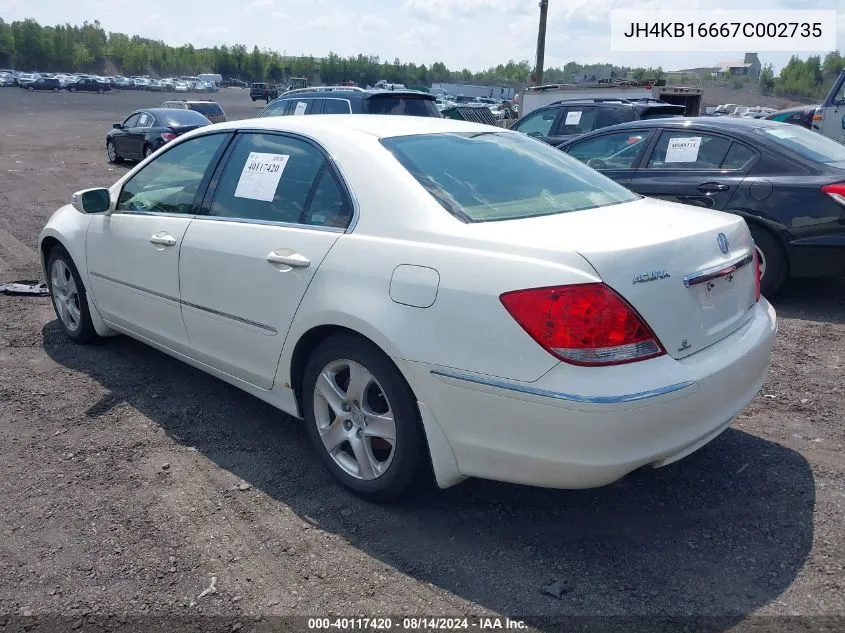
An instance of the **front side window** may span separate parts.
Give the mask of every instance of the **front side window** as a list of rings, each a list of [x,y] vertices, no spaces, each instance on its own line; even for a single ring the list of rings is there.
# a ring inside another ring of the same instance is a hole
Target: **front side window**
[[[199,190],[200,185],[217,152],[227,137],[225,134],[213,134],[193,138],[176,145],[150,162],[124,185],[119,197],[116,210],[127,212],[152,212],[178,214],[194,214],[194,200]]]
[[[626,130],[625,132],[607,134],[577,143],[568,149],[567,153],[595,169],[611,170],[616,169],[631,169],[639,155],[643,151],[648,135],[647,131]]]
[[[731,139],[694,131],[673,131],[662,133],[656,145],[648,164],[649,169],[719,170],[731,144]]]
[[[416,135],[382,139],[382,143],[394,156],[445,209],[465,222],[476,222],[534,217],[588,209],[638,200],[639,196],[550,145],[511,132],[475,132]]]
[[[123,122],[123,128],[133,128],[137,127],[138,121],[141,115],[137,114],[134,114],[129,117]]]
[[[558,114],[558,110],[552,109],[531,114],[517,125],[514,129],[522,133],[535,137],[545,137],[550,136],[551,129]]]
[[[278,116],[282,116],[286,114],[291,100],[279,100],[271,103],[260,113],[259,117]]]
[[[324,156],[312,145],[302,140],[271,134],[250,133],[242,136],[233,150],[219,181],[210,212],[211,216],[228,218],[298,224],[303,222],[309,195],[325,162]]]

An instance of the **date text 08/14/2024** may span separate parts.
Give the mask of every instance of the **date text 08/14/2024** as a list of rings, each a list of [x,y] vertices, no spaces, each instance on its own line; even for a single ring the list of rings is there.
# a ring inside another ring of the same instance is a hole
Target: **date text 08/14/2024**
[[[367,630],[371,631],[412,630],[518,630],[528,628],[524,621],[512,619],[508,617],[477,617],[473,618],[463,617],[452,618],[434,617],[405,617],[401,618],[377,617],[367,618],[355,617],[353,618],[309,618],[307,625],[308,630]]]

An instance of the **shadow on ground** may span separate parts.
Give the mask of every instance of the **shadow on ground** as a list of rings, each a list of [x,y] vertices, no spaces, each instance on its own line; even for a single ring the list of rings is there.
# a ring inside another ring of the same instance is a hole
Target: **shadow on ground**
[[[845,324],[845,277],[809,279],[798,279],[788,282],[778,294],[770,300],[780,316],[805,320],[839,324]]]
[[[238,390],[128,338],[119,337],[89,348],[69,344],[54,320],[43,331],[47,354],[63,366],[89,375],[104,386],[108,394],[88,411],[93,417],[118,403],[128,403],[161,427],[178,443],[194,447],[219,465],[326,530],[342,535],[354,546],[422,582],[428,582],[499,613],[519,617],[588,614],[722,615],[725,629],[775,599],[791,585],[809,553],[813,540],[814,480],[810,465],[796,452],[732,428],[693,456],[663,469],[638,472],[612,486],[586,491],[553,491],[471,480],[447,491],[434,491],[403,505],[384,507],[364,503],[337,487],[313,453],[303,425]],[[555,580],[568,583],[572,590],[559,600],[542,593],[542,587]]]

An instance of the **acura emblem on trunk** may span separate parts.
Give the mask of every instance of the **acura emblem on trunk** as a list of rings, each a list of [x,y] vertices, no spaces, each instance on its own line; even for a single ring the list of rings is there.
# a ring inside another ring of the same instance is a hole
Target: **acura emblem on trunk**
[[[717,237],[717,241],[720,249],[723,254],[728,254],[730,250],[730,246],[727,238],[724,233],[719,233]]]
[[[660,279],[667,278],[671,276],[666,270],[656,270],[658,271],[645,272],[638,274],[633,277],[633,284],[648,282]]]

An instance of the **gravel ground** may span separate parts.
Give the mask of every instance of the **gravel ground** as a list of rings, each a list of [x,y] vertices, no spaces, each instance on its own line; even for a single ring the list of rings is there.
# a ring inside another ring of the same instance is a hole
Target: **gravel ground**
[[[553,491],[474,481],[397,506],[370,506],[341,490],[319,464],[302,425],[232,387],[122,336],[91,347],[74,346],[63,337],[47,298],[0,297],[0,629],[23,628],[55,615],[76,631],[123,622],[170,622],[160,630],[258,630],[286,615],[505,615],[524,619],[539,630],[561,629],[558,616],[722,616],[710,622],[712,631],[739,630],[748,616],[801,616],[800,625],[822,626],[809,616],[832,616],[831,625],[845,628],[845,481],[844,434],[845,279],[794,284],[775,302],[781,322],[771,373],[763,390],[729,430],[695,455],[663,469],[638,472],[612,486],[589,491]],[[164,97],[153,94],[31,94],[12,88],[0,90],[0,281],[38,278],[36,236],[51,213],[79,188],[111,184],[125,168],[108,165],[103,147],[107,129],[135,107],[157,105]],[[259,109],[242,90],[225,90],[216,96],[231,118],[246,118]],[[562,596],[550,596],[542,589],[557,581]],[[788,620],[753,620],[783,627]],[[642,620],[617,620],[612,628]]]

